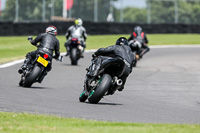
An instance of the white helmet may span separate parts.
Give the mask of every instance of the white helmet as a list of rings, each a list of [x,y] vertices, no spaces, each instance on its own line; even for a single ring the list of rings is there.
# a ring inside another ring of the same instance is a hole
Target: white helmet
[[[57,28],[54,26],[50,25],[50,26],[46,28],[46,33],[48,33],[56,36],[57,34]]]
[[[75,20],[75,25],[82,26],[83,22],[82,19],[79,18]]]

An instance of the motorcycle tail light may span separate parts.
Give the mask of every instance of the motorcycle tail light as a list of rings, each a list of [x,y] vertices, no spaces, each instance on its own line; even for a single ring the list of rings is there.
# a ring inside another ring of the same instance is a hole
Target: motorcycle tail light
[[[44,54],[44,58],[48,59],[46,58],[48,58],[48,54]]]
[[[72,38],[72,41],[77,41],[79,39],[75,38]]]

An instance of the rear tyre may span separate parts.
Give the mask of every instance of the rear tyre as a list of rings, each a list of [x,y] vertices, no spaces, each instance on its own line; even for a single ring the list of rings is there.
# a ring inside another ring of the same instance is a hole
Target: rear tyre
[[[84,91],[85,90],[83,90],[79,97],[79,101],[81,102],[85,102],[88,97],[87,94],[86,96]]]
[[[136,59],[133,64],[133,67],[136,67],[137,63],[137,59]]]
[[[108,74],[104,74],[102,77],[102,79],[100,79],[99,84],[96,89],[95,91],[92,91],[88,99],[89,102],[95,104],[97,104],[103,97],[108,90],[111,84],[112,80],[111,76]]]
[[[27,87],[31,87],[32,85],[36,80],[42,73],[42,70],[39,66],[35,65],[32,71],[25,80],[24,83],[24,85],[22,86]]]
[[[72,48],[71,51],[71,56],[70,54],[71,61],[71,65],[77,65],[78,64],[77,53],[77,49],[76,48]]]

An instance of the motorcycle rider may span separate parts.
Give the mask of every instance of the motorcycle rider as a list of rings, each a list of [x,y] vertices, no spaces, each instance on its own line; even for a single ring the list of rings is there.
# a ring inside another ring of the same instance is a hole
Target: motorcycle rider
[[[139,57],[142,58],[144,54],[146,54],[149,50],[150,52],[150,48],[146,45],[148,44],[148,40],[146,35],[142,30],[141,26],[136,26],[134,29],[134,31],[128,39],[130,46],[132,49],[136,49],[137,53],[139,53]],[[136,42],[134,41],[138,41],[141,45],[140,47],[140,45],[136,43],[136,44],[135,46],[132,42],[131,44],[131,41]],[[142,49],[140,52],[141,47]]]
[[[118,58],[123,60],[125,64],[125,68],[124,72],[121,77],[118,78],[122,79],[123,83],[121,87],[117,90],[122,91],[124,88],[125,83],[127,78],[132,71],[132,65],[135,59],[134,55],[131,50],[132,49],[128,46],[128,42],[126,38],[124,37],[120,37],[116,42],[116,44],[108,47],[106,48],[101,48],[96,51],[93,55],[94,56],[98,56],[100,55],[105,56],[109,56],[114,58]]]
[[[66,36],[67,42],[65,44],[66,49],[67,53],[66,56],[68,56],[70,51],[70,42],[71,38],[78,38],[78,39],[82,38],[81,42],[80,40],[82,48],[81,49],[83,55],[83,52],[86,46],[86,42],[87,36],[86,29],[82,26],[83,22],[82,19],[79,18],[75,20],[75,25],[73,25],[70,27],[68,29],[65,36]],[[82,57],[84,56],[82,55],[81,55]]]
[[[56,59],[58,59],[60,55],[60,51],[59,50],[60,48],[58,39],[56,38],[57,32],[57,28],[54,26],[50,25],[50,26],[46,28],[46,33],[42,33],[37,36],[33,41],[31,36],[28,39],[32,45],[39,47],[37,49],[37,50],[30,52],[26,54],[26,58],[22,67],[18,70],[19,74],[23,73],[23,72],[27,67],[29,63],[36,58],[36,55],[40,52],[44,53],[48,53],[50,60],[52,60],[52,57]],[[44,78],[51,69],[51,64],[50,62],[44,71],[43,71],[42,75],[38,80],[39,83],[41,83]],[[53,56],[53,51],[55,51],[55,56]],[[40,42],[40,44],[36,44],[39,42]]]

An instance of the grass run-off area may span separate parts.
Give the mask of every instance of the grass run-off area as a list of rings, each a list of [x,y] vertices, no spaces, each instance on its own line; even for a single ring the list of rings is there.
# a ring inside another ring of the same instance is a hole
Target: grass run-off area
[[[55,116],[40,115],[24,113],[14,113],[0,112],[0,132],[3,133],[199,133],[200,129],[200,125],[180,124],[149,124],[133,123],[111,122],[98,121],[70,118],[66,118]]]
[[[18,59],[24,59],[26,54],[26,53],[31,51],[36,50],[36,47],[30,44],[28,40],[27,41],[28,36],[10,36],[8,37],[0,37],[0,64],[4,63]],[[147,36],[149,40],[149,45],[171,45],[190,44],[200,44],[200,35],[198,34],[148,34]],[[131,35],[89,35],[87,41],[87,45],[86,49],[95,49],[115,44],[115,42],[119,37],[123,36],[127,38]],[[58,36],[58,38],[60,42],[60,48],[61,52],[65,52],[65,49],[64,44],[66,40],[65,36]],[[35,38],[35,36],[32,37]]]

